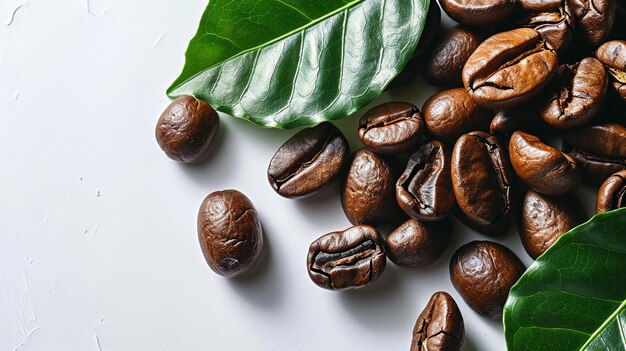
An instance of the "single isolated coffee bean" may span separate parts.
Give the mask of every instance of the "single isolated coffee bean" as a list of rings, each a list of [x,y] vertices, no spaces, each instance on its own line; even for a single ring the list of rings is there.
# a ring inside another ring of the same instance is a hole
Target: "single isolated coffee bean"
[[[343,231],[329,233],[315,240],[310,246],[307,258],[307,269],[310,277],[314,283],[323,288],[331,290],[344,290],[361,288],[377,280],[385,269],[386,259],[383,237],[374,227],[359,225]]]
[[[608,76],[601,62],[593,58],[585,58],[578,63],[570,65],[561,65],[554,80],[546,103],[541,110],[541,116],[548,125],[560,129],[568,129],[582,126],[591,120],[599,111],[605,101],[608,84]]]
[[[182,96],[173,101],[166,109],[160,117],[157,124],[155,134],[158,144],[168,157],[176,161],[185,163],[189,163],[197,161],[205,155],[216,136],[219,126],[219,117],[216,111],[207,103],[190,96]]]
[[[360,139],[364,145],[375,152],[382,154],[395,154],[404,152],[412,149],[418,144],[425,128],[422,116],[418,108],[410,103],[398,102],[388,102],[373,108],[366,112],[360,119],[358,133]]]
[[[518,26],[532,28],[538,31],[541,36],[545,41],[548,48],[561,54],[567,50],[573,38],[573,33],[575,26],[575,21],[569,0],[518,0],[516,10],[514,14],[515,22]]]
[[[454,300],[448,293],[440,291],[435,293],[430,299],[427,305],[421,313],[416,322],[413,331],[413,336],[410,351],[459,351],[463,349],[465,336],[464,321],[460,309]]]
[[[503,146],[508,148],[510,137],[514,132],[519,130],[527,132],[533,132],[539,129],[542,123],[537,107],[533,104],[529,103],[514,109],[505,110],[501,110],[496,113],[490,124],[490,134],[494,135]]]
[[[504,306],[510,289],[517,281],[525,271],[524,265],[512,251],[500,244],[488,241],[473,241],[459,248],[454,254],[450,263],[450,272],[452,284],[470,307],[479,314],[484,317],[497,320],[501,319]]]
[[[507,222],[511,216],[511,173],[509,161],[505,151],[494,136],[483,132],[473,132],[462,136],[455,145],[452,153],[451,174],[454,193],[458,207],[465,216],[477,229],[484,228],[483,231],[489,231],[489,228],[497,227]]]
[[[606,180],[602,185],[599,190],[596,202],[596,213],[600,213],[626,207],[626,170],[622,170],[614,174],[608,178]]]
[[[605,42],[608,38],[612,30],[614,23],[616,11],[616,0],[571,0],[573,11],[579,27],[579,33],[591,46],[596,47]],[[622,22],[620,25],[624,25]]]
[[[315,127],[304,129],[296,134],[281,146],[271,160],[267,173],[270,184],[279,195],[289,198],[302,198],[313,194],[321,189],[343,170],[348,160],[349,154],[349,144],[343,134],[331,122],[325,122]]]
[[[453,20],[461,24],[471,26],[481,26],[489,24],[494,24],[507,18],[513,11],[515,7],[515,0],[440,0],[440,4],[445,13]]]
[[[626,40],[614,40],[605,43],[598,48],[595,54],[596,58],[605,65],[611,78],[611,87],[615,90],[622,101],[626,102]],[[621,26],[625,26],[622,22]]]
[[[245,272],[251,269],[259,259],[263,245],[262,228],[255,208],[248,198],[238,190],[226,190],[212,193],[205,198],[201,205],[198,216],[198,232],[200,244],[206,261],[211,269],[218,274],[229,278]]]
[[[494,109],[507,109],[520,105],[539,93],[546,87],[556,72],[558,65],[558,58],[555,52],[547,47],[545,42],[537,30],[529,28],[520,28],[496,34],[482,42],[470,57],[463,68],[463,82],[471,97],[476,103],[484,107]]]
[[[582,180],[581,174],[579,168],[573,158],[554,148],[541,142],[537,137],[517,130],[511,137],[509,147],[510,160],[516,173],[521,180],[532,189],[542,194],[555,196],[564,195],[573,191],[581,184]]]
[[[543,195],[532,190],[528,190],[524,197],[521,216],[518,224],[520,237],[527,253],[534,259],[538,257],[554,244],[559,237],[568,231],[587,220],[587,216],[580,200],[576,196],[572,194],[559,197],[554,197]]]
[[[439,222],[420,222],[414,219],[409,219],[394,230],[385,237],[387,253],[392,262],[401,267],[412,268],[424,267],[433,263],[440,257],[450,241],[452,229],[452,220],[446,219]]]
[[[425,103],[422,110],[427,130],[430,135],[436,140],[440,140],[447,143],[454,143],[461,135],[474,131],[486,131],[493,115],[492,112],[475,104],[464,88],[454,88],[441,91],[429,98]]]
[[[626,127],[615,123],[607,123],[573,130],[564,134],[563,139],[563,151],[575,160],[582,173],[584,181],[588,184],[593,185],[600,185],[611,175],[621,170],[626,169]]]
[[[437,221],[447,216],[451,211],[455,202],[450,173],[450,155],[445,145],[437,140],[420,146],[418,150],[410,156],[406,169],[396,183],[396,199],[401,209],[412,218],[427,221]]]

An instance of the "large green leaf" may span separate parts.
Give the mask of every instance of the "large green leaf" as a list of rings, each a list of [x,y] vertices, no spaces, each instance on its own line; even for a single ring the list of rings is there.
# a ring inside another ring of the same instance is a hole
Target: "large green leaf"
[[[201,20],[198,32],[187,49],[185,66],[180,76],[167,91],[169,96],[193,95],[208,102],[221,111],[265,127],[289,128],[313,125],[323,121],[345,117],[376,98],[404,66],[414,50],[422,31],[430,0],[211,0]]]
[[[588,222],[565,234],[529,268],[511,290],[504,311],[505,337],[509,351],[524,350],[574,351],[579,350],[623,350],[626,343],[624,304],[626,300],[626,208],[598,215]]]

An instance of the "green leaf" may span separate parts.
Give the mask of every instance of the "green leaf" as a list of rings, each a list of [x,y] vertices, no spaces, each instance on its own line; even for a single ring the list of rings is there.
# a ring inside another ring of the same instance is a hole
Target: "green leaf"
[[[529,350],[571,351],[576,350],[626,350],[625,306],[626,296],[626,208],[597,215],[588,222],[566,233],[532,265],[511,289],[504,311],[504,322],[507,347],[508,351]]]
[[[314,125],[324,121],[345,117],[375,99],[404,66],[412,55],[423,28],[430,0],[211,0],[201,20],[197,34],[191,41],[187,50],[185,66],[180,76],[167,91],[172,98],[184,95],[192,95],[208,102],[220,111],[245,119],[264,127],[290,128]]]

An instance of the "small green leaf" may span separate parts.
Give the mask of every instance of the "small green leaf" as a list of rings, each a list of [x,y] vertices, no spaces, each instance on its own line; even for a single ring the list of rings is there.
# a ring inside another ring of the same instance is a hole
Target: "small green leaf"
[[[187,50],[185,66],[181,74],[167,91],[170,97],[189,95],[205,100],[222,112],[245,119],[264,127],[290,128],[314,125],[324,121],[345,117],[375,99],[404,66],[414,51],[424,25],[430,0],[211,0],[201,20],[197,34],[191,41]]]
[[[626,299],[626,208],[597,215],[588,222],[565,234],[529,268],[511,290],[504,311],[504,322],[507,347],[508,351],[525,350],[573,351],[578,350],[625,350],[626,340],[624,306]]]

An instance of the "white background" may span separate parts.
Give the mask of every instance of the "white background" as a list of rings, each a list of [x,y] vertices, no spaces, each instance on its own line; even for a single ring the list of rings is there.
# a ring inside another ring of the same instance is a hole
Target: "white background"
[[[465,350],[504,350],[504,341],[501,323],[483,319],[469,309],[449,283],[448,262],[455,249],[470,240],[487,238],[457,224],[453,240],[441,259],[429,268],[413,270],[399,268],[390,263],[378,283],[357,292],[331,292],[319,288],[310,281],[304,264],[309,243],[323,234],[349,227],[341,208],[337,181],[318,196],[298,201],[284,199],[275,194],[266,181],[266,167],[275,150],[295,132],[266,130],[227,116],[222,116],[221,130],[206,162],[195,166],[182,166],[166,158],[155,142],[154,129],[157,118],[169,102],[164,91],[182,69],[185,49],[195,30],[207,1],[125,0],[0,0],[0,350],[408,350],[415,320],[433,292],[444,289],[453,295],[464,314],[467,339]],[[266,244],[259,266],[247,276],[229,281],[211,272],[204,261],[197,241],[196,216],[199,204],[209,192],[228,188],[237,188],[249,196],[260,213]],[[376,103],[391,100],[406,100],[420,106],[434,90],[419,81],[408,89],[384,94]],[[531,261],[521,247],[515,228],[498,240],[515,250],[528,265]],[[356,150],[358,146],[355,129],[359,113],[338,123]],[[585,191],[587,209],[591,210],[594,197],[590,189]]]

